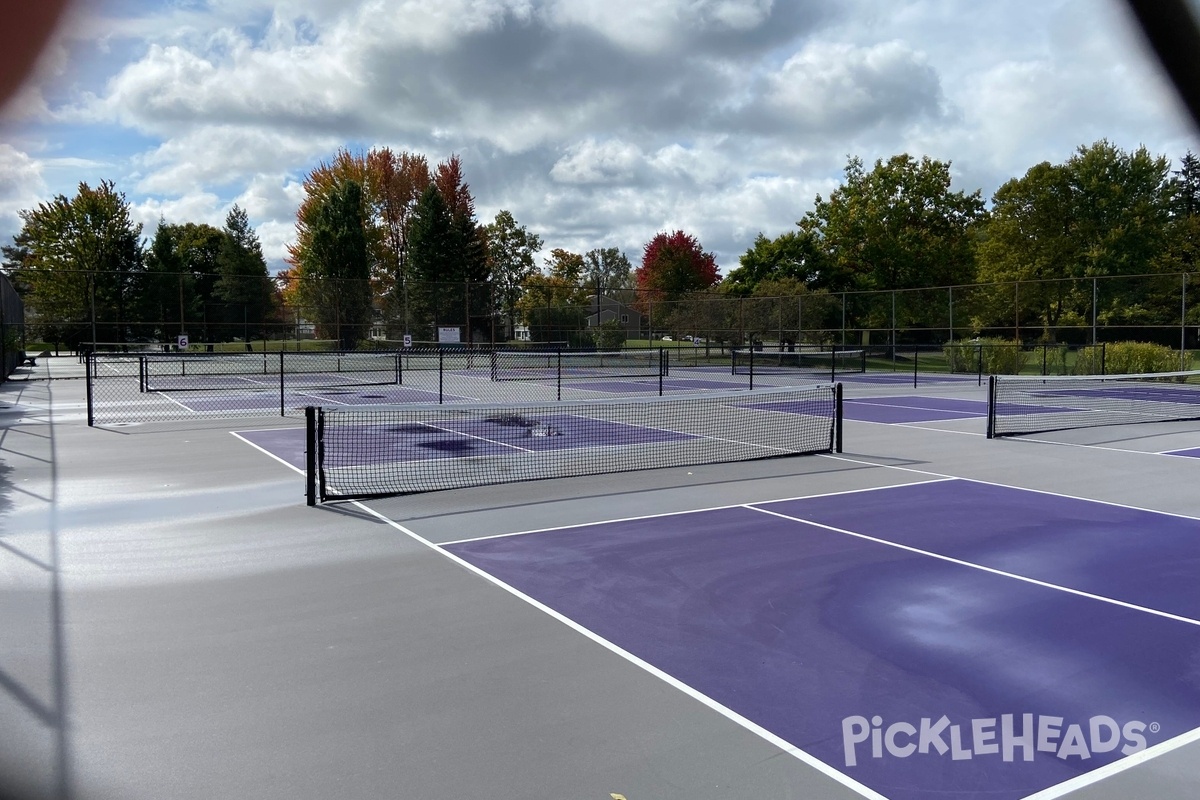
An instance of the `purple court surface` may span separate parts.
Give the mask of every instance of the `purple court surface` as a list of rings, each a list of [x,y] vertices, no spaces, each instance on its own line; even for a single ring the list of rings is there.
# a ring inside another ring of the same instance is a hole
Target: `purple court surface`
[[[499,455],[517,450],[539,452],[593,447],[636,446],[694,438],[688,434],[567,414],[543,414],[524,419],[521,425],[501,418],[407,423],[399,425],[378,424],[339,428],[343,435],[373,443],[369,453],[350,453],[356,464],[400,462]],[[238,432],[238,436],[299,469],[305,469],[305,431],[301,427]]]
[[[1200,458],[1200,448],[1188,448],[1188,449],[1169,451],[1161,454],[1169,455],[1194,458]]]
[[[832,770],[893,800],[939,797],[1015,800],[1063,783],[1200,727],[1200,594],[1194,575],[1200,560],[1200,520],[956,479],[579,526],[445,544],[442,548],[824,763]]]

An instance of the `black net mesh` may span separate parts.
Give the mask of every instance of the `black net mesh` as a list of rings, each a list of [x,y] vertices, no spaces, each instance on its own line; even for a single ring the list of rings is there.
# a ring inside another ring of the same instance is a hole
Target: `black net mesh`
[[[988,436],[1005,436],[1067,429],[1148,422],[1178,421],[1200,419],[1200,371],[1132,375],[1060,376],[1032,377],[998,375],[991,378],[989,394]]]
[[[257,353],[219,355],[153,354],[141,356],[141,390],[145,392],[180,391],[215,391],[278,387],[282,375],[288,384],[301,387],[327,387],[395,384],[400,382],[400,357],[393,353],[341,352],[303,354]]]
[[[866,371],[866,351],[861,349],[808,350],[788,352],[739,348],[732,351],[732,374],[756,375],[805,374],[829,377],[839,374],[861,373]]]
[[[491,352],[492,366],[492,379],[496,381],[518,380],[533,381],[556,380],[582,380],[607,377],[655,377],[666,373],[667,356],[665,350],[631,350],[604,352],[529,352],[495,351]]]
[[[714,394],[600,402],[510,405],[313,408],[309,414],[309,441],[316,447],[310,462],[311,495],[323,500],[374,497],[530,480],[748,460],[830,451],[840,448],[839,387],[830,383],[763,392]]]

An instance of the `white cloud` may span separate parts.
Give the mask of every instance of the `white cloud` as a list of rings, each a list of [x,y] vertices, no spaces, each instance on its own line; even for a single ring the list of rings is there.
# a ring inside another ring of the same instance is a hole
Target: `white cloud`
[[[938,75],[921,54],[903,43],[892,41],[865,47],[839,43],[815,43],[792,55],[769,81],[767,103],[803,129],[833,133],[866,127],[883,122],[938,116],[941,99]]]
[[[569,148],[566,154],[556,162],[550,172],[550,177],[560,183],[583,184],[607,184],[631,181],[644,163],[644,157],[638,146],[615,140],[600,142],[589,139]]]
[[[822,0],[800,3],[744,0],[208,0],[154,5],[147,11],[89,11],[46,61],[45,83],[34,82],[16,107],[27,140],[47,140],[0,155],[0,169],[13,170],[11,209],[27,207],[49,192],[71,192],[81,176],[113,178],[151,228],[158,215],[220,225],[232,202],[246,207],[275,268],[292,236],[305,171],[342,148],[376,143],[426,153],[432,163],[459,152],[481,210],[507,208],[555,247],[621,246],[633,257],[657,230],[685,226],[730,269],[758,232],[778,236],[838,182],[847,154],[869,163],[903,151],[953,162],[957,189],[991,191],[1041,159],[1066,159],[1075,146],[1106,136],[1119,145],[1178,155],[1195,141],[1114,4],[1080,0],[1029,0],[971,8],[945,0]],[[55,142],[57,120],[140,135],[117,154],[72,149],[78,126]]]

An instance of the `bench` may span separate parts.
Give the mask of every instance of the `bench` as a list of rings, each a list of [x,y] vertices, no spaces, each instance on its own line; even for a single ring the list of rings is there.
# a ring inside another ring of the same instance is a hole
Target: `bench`
[[[32,367],[36,367],[36,358],[48,358],[52,353],[48,350],[44,350],[35,355],[24,354],[24,364]]]

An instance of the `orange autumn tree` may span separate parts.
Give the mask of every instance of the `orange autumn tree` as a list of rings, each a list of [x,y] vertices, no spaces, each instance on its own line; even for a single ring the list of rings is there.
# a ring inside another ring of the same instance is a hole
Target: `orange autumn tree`
[[[401,320],[396,324],[404,326],[409,273],[407,259],[411,215],[421,194],[433,179],[424,155],[393,151],[387,147],[373,149],[364,154],[340,150],[331,162],[323,162],[311,171],[304,182],[305,197],[297,213],[297,241],[289,247],[286,298],[302,308],[304,316],[317,323],[323,337],[329,335],[328,307],[338,305],[350,285],[339,285],[340,278],[320,264],[314,239],[317,222],[335,197],[342,197],[347,185],[352,183],[361,188],[359,218],[366,244],[370,276],[371,305],[386,318]]]

